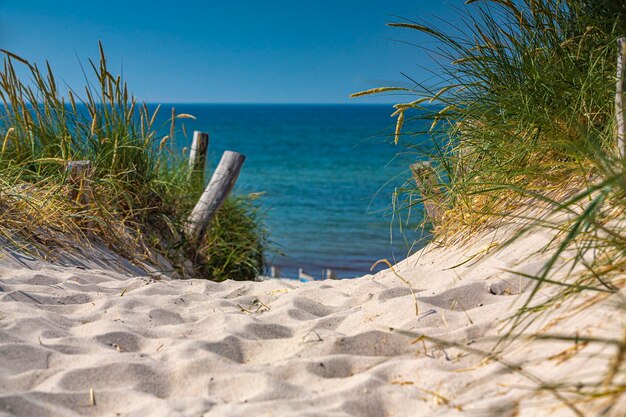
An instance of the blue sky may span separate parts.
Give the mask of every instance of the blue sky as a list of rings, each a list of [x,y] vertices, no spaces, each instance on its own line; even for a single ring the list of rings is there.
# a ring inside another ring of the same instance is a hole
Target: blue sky
[[[154,1],[112,0],[104,2],[80,1],[0,0],[0,46],[39,64],[49,60],[58,78],[76,89],[85,83],[78,60],[86,64],[88,58],[97,58],[97,41],[102,39],[112,70],[122,72],[131,89],[140,100],[151,102],[285,103],[334,103],[355,102],[347,97],[349,93],[383,85],[406,84],[401,71],[419,79],[428,78],[429,60],[424,52],[401,41],[424,42],[414,32],[386,27],[386,23],[398,20],[394,15],[421,20],[441,19],[452,22],[463,0],[332,0],[302,1],[286,0]],[[394,102],[394,97],[362,99],[361,103]]]

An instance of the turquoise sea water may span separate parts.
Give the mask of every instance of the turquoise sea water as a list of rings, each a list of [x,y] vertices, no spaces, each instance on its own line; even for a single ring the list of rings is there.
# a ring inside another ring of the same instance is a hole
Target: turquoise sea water
[[[224,149],[236,151],[248,156],[235,190],[240,193],[263,192],[261,203],[272,242],[285,256],[269,254],[269,262],[281,269],[284,276],[295,277],[299,267],[318,278],[323,268],[333,268],[341,278],[366,274],[377,259],[399,260],[405,258],[408,250],[404,239],[397,227],[391,228],[391,196],[395,187],[403,185],[411,156],[396,156],[404,150],[389,144],[395,121],[390,118],[391,106],[381,105],[250,105],[174,104],[162,106],[162,116],[169,115],[169,107],[175,107],[177,113],[188,113],[196,116],[196,120],[183,119],[187,136],[177,136],[178,146],[189,146],[193,130],[207,131],[210,135],[209,155],[211,167],[215,167]],[[405,233],[409,242],[418,237],[418,232]],[[412,217],[413,224],[420,219]]]

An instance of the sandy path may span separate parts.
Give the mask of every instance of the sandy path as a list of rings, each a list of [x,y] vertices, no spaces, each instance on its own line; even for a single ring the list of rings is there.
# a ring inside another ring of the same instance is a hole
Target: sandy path
[[[156,280],[124,272],[56,266],[45,262],[31,262],[27,267],[7,257],[0,261],[0,416],[456,416],[575,415],[550,395],[529,395],[536,384],[496,362],[481,364],[481,358],[462,349],[419,342],[388,330],[392,327],[424,333],[475,348],[487,348],[492,343],[483,338],[494,335],[532,283],[504,270],[513,269],[536,274],[546,258],[531,254],[550,239],[542,233],[531,234],[503,251],[476,258],[455,269],[449,268],[488,248],[499,237],[491,233],[470,246],[444,249],[430,247],[397,266],[399,275],[409,280],[418,297],[419,315],[415,315],[413,299],[407,285],[389,271],[352,280],[301,283],[284,280],[271,280],[259,283]],[[572,347],[563,343],[524,345],[517,343],[506,357],[546,380],[574,380],[600,368],[599,355],[606,354],[590,345],[561,363],[553,357]],[[536,325],[542,327],[558,316],[560,331],[601,334],[614,332],[619,324],[605,300],[591,309],[595,313],[565,317],[566,306]]]

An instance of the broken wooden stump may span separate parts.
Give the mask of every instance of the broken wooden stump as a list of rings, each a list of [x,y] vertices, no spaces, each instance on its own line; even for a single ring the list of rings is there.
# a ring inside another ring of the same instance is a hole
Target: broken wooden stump
[[[474,169],[474,166],[476,162],[476,156],[472,152],[470,148],[466,146],[455,148],[454,159],[454,181],[458,183],[464,181],[471,174]]]
[[[275,278],[280,278],[281,276],[281,270],[278,268],[274,266],[271,266],[270,269],[270,277]]]
[[[331,269],[326,269],[323,271],[324,279],[329,279],[334,280],[338,279],[338,278],[335,272]]]
[[[410,167],[414,180],[422,196],[426,216],[432,224],[437,224],[443,216],[445,204],[445,195],[441,186],[436,172],[429,161],[423,161],[412,164]]]
[[[68,197],[73,201],[83,205],[88,205],[93,199],[93,194],[91,188],[91,182],[94,171],[94,168],[90,160],[79,160],[77,161],[67,161],[66,166],[66,183],[69,189],[68,192]]]

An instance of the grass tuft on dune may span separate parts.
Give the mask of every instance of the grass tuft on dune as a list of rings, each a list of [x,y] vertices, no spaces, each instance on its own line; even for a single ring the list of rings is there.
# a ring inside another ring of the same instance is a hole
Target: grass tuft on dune
[[[617,292],[625,285],[626,251],[626,163],[617,146],[615,114],[617,39],[626,36],[626,2],[614,0],[528,0],[512,1],[467,1],[462,11],[460,26],[405,20],[390,24],[409,34],[432,39],[428,51],[439,67],[433,80],[429,84],[413,82],[402,91],[411,98],[394,106],[398,125],[394,141],[416,153],[416,158],[428,158],[436,169],[445,197],[430,201],[440,203],[445,213],[435,224],[435,239],[443,243],[467,241],[481,232],[511,221],[522,222],[525,226],[508,243],[538,227],[557,230],[559,237],[544,248],[551,256],[539,274],[527,277],[534,280],[534,286],[522,308],[510,320],[510,326],[499,345],[503,350],[507,344],[522,335],[540,340],[579,336],[557,334],[525,334],[531,325],[564,303],[586,306]],[[626,345],[622,333],[611,340],[593,340],[613,351],[606,363],[606,372],[577,387],[554,387],[555,392],[580,392],[579,401],[606,400],[606,414],[626,390],[619,376],[626,365]],[[419,190],[408,179],[403,198],[398,199],[398,213],[427,199],[429,190]],[[566,279],[553,280],[554,268],[564,258],[573,260],[572,270],[577,270]],[[614,305],[622,318],[626,312],[626,301]],[[383,90],[371,89],[356,96],[396,90],[390,87]],[[538,295],[549,289],[551,296],[540,301]],[[433,139],[425,145],[421,144],[423,134]]]
[[[100,241],[131,261],[157,263],[157,254],[165,258],[179,275],[214,279],[253,279],[262,272],[265,234],[252,199],[242,196],[228,202],[214,220],[215,232],[196,247],[188,244],[182,231],[185,220],[202,191],[203,185],[188,180],[188,165],[174,148],[174,137],[178,132],[177,121],[194,116],[173,111],[167,126],[155,126],[159,108],[152,112],[131,94],[122,78],[109,72],[104,51],[101,44],[99,61],[89,61],[87,83],[81,91],[68,88],[64,97],[48,62],[44,70],[17,55],[4,50],[4,63],[0,75],[0,99],[3,105],[0,127],[0,203],[1,211],[0,236],[27,245],[44,256],[52,245],[63,245],[66,240],[87,244]],[[91,173],[74,185],[65,168],[69,161],[91,160]],[[169,130],[169,135],[159,135],[163,130]]]

